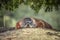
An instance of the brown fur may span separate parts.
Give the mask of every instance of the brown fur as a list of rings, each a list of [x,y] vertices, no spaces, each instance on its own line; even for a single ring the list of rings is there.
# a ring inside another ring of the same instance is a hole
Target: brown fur
[[[43,28],[52,29],[52,26],[46,22],[40,19],[33,18],[35,21],[37,26],[36,27],[36,28],[40,27]],[[16,27],[17,29],[21,28],[21,23],[20,25],[21,21],[20,21],[16,23]]]
[[[36,22],[37,26],[35,27],[37,27],[45,28],[52,29],[52,26],[46,22],[40,19],[38,19],[34,18]]]
[[[21,22],[17,22],[16,25],[16,29],[19,29],[21,25],[19,23]]]

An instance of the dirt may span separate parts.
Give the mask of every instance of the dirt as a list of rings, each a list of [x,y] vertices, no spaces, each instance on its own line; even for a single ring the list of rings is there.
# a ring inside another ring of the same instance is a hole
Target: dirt
[[[60,32],[58,31],[56,31],[48,29],[36,28],[24,28],[22,29],[16,29],[11,31],[7,31],[2,33],[0,33],[0,40],[60,40]]]

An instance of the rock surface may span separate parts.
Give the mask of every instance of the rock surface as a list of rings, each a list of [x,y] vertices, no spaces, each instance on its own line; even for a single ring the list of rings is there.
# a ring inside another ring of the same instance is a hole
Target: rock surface
[[[58,31],[56,31],[48,29],[36,28],[22,28],[24,29],[20,29],[9,31],[5,31],[7,32],[0,33],[0,40],[60,40],[60,32]]]

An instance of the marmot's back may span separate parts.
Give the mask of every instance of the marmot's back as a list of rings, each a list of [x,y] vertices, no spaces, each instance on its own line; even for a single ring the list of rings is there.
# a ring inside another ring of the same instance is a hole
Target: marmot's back
[[[52,29],[52,26],[46,22],[40,19],[38,19],[34,18],[36,22],[37,26],[35,27],[37,27],[45,28]]]

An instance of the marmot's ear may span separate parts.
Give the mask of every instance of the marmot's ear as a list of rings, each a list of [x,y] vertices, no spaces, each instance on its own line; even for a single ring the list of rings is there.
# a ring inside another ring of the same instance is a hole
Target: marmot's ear
[[[20,22],[17,22],[16,25],[16,29],[19,29],[21,26]]]

